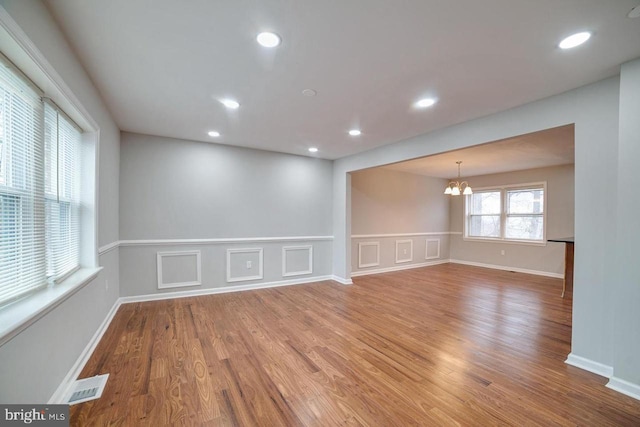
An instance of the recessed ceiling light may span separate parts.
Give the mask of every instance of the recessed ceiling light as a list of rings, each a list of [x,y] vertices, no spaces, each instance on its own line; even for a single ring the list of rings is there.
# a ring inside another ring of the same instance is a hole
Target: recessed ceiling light
[[[311,89],[304,89],[302,92],[303,95],[310,97],[314,96],[318,93],[315,90]]]
[[[628,14],[627,16],[630,18],[636,18],[640,17],[640,5],[634,7]]]
[[[308,150],[309,152],[314,153],[318,152],[318,148],[314,147],[310,147]]]
[[[586,42],[591,36],[591,32],[581,32],[572,35],[564,39],[560,42],[558,46],[562,49],[568,49],[576,47]]]
[[[357,136],[361,135],[361,131],[357,129],[353,129],[348,131],[349,135],[353,136]]]
[[[226,107],[230,109],[235,109],[239,108],[240,104],[236,101],[231,99],[223,99],[219,101]]]
[[[263,32],[258,34],[256,38],[257,42],[264,47],[271,48],[275,47],[279,45],[281,41],[280,37],[277,34],[269,32]]]
[[[433,106],[437,101],[435,98],[425,98],[420,100],[415,103],[415,106],[419,108],[425,108]]]
[[[217,131],[209,131],[208,134],[210,137],[219,137],[220,135],[221,134]]]

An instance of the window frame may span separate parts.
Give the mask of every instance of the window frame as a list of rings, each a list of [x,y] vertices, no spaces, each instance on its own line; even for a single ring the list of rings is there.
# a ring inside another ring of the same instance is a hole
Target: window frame
[[[472,195],[464,196],[463,205],[463,240],[468,241],[502,243],[539,246],[546,246],[547,216],[548,207],[547,200],[547,181],[541,181],[537,182],[523,183],[482,187],[474,188],[474,193],[489,192],[500,192],[500,237],[492,237],[470,236],[470,221],[471,217],[470,208],[470,202]],[[509,191],[527,190],[528,189],[541,189],[543,192],[543,210],[542,214],[508,214],[507,210],[508,194]],[[541,240],[525,239],[516,239],[506,237],[506,229],[507,219],[510,217],[527,216],[542,216],[543,222],[543,234]]]

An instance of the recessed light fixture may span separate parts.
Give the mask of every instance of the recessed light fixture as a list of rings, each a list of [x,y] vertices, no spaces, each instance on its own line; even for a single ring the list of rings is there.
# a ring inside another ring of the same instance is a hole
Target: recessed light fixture
[[[209,131],[208,134],[210,137],[219,137],[220,135],[221,134],[217,131]]]
[[[630,18],[636,18],[640,17],[640,5],[634,7],[628,14],[627,16]]]
[[[230,109],[238,109],[240,105],[237,101],[230,99],[223,99],[219,101],[226,107]]]
[[[304,89],[303,91],[302,89],[302,94],[306,96],[311,97],[315,96],[317,93],[315,90],[311,89]]]
[[[314,147],[310,147],[308,150],[309,152],[314,153],[318,152],[318,148]]]
[[[361,135],[362,132],[358,129],[353,129],[348,131],[349,135],[353,136],[357,136]]]
[[[262,32],[257,35],[256,39],[258,43],[264,47],[271,48],[275,47],[279,45],[281,41],[280,37],[276,34],[271,32]]]
[[[415,103],[415,106],[419,108],[425,108],[433,106],[437,101],[435,98],[425,98],[420,100]]]
[[[558,46],[562,49],[570,49],[578,46],[586,42],[591,36],[591,32],[580,32],[567,37],[560,42]]]

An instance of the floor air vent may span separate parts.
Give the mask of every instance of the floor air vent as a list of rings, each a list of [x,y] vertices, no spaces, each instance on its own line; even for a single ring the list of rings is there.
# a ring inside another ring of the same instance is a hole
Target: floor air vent
[[[109,374],[103,374],[105,375],[100,375],[89,378],[78,380],[74,383],[70,391],[67,395],[68,397],[65,402],[72,405],[100,398],[102,394],[109,376]]]

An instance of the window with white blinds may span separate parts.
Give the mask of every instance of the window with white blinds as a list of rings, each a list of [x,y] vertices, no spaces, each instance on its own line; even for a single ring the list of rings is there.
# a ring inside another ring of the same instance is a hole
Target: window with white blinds
[[[0,56],[0,306],[63,277],[79,266],[79,238],[80,132],[62,115],[57,113],[56,109],[42,101],[41,94],[17,71]]]
[[[46,265],[47,277],[59,281],[79,267],[79,245],[80,237],[79,220],[80,198],[80,153],[81,133],[68,119],[49,103],[45,103],[44,109],[45,197],[45,219]]]

